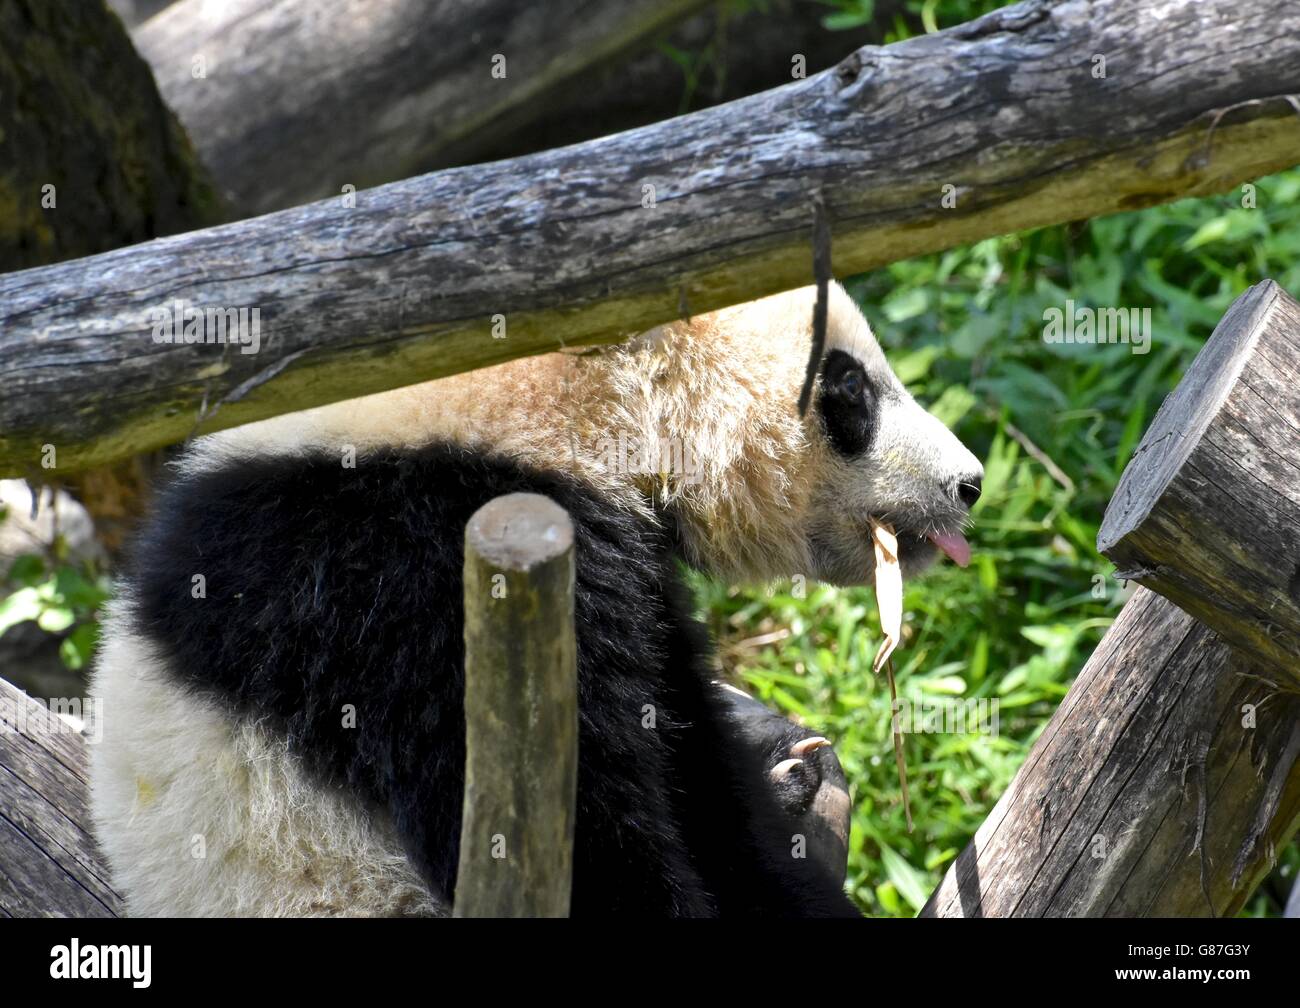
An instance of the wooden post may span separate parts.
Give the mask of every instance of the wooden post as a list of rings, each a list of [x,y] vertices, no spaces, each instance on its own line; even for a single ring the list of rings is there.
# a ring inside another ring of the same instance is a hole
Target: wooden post
[[[551,500],[535,494],[509,494],[487,503],[474,514],[466,528],[464,571],[467,754],[464,809],[454,917],[567,917],[570,902],[577,765],[577,711],[573,589],[574,583],[573,530],[567,514]]]
[[[1061,916],[1191,917],[1231,915],[1241,908],[1300,822],[1300,696],[1277,692],[1263,670],[1198,621],[1159,596],[1139,588],[1089,660],[1009,788],[933,894],[921,915],[942,917]]]
[[[87,752],[83,737],[45,707],[0,678],[0,916],[29,917],[111,917],[121,915],[121,900],[111,887],[106,866],[92,838],[87,801]]]
[[[1118,574],[1159,592],[1274,668],[1276,675],[1300,691],[1300,366],[1295,355],[1300,339],[1300,305],[1270,280],[1252,287],[1234,302],[1180,383],[1159,410],[1122,477],[1099,530],[1098,549],[1117,564]]]

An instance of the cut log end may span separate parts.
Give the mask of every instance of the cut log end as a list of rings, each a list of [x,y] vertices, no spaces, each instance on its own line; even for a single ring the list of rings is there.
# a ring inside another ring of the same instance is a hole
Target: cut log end
[[[1284,293],[1273,280],[1265,280],[1249,289],[1233,302],[1175,390],[1165,400],[1125,469],[1102,521],[1097,540],[1098,550],[1107,555],[1146,520],[1216,417],[1241,375],[1242,368],[1254,349],[1264,321]]]
[[[528,571],[544,564],[569,550],[573,543],[573,529],[570,519],[563,509],[545,496],[526,493],[513,493],[495,499],[482,507],[471,518],[467,526],[467,542],[472,550],[492,566],[511,571]]]
[[[1160,593],[1275,671],[1278,679],[1300,692],[1300,494],[1295,487],[1300,467],[1300,370],[1295,361],[1295,346],[1300,340],[1300,305],[1273,282],[1266,281],[1251,288],[1233,303],[1175,391],[1166,399],[1124,473],[1104,517],[1098,537],[1098,550],[1117,565],[1117,574]]]

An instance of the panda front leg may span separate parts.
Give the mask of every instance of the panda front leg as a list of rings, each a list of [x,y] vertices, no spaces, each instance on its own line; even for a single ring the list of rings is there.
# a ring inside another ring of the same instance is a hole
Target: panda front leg
[[[773,712],[752,696],[729,684],[717,683],[720,699],[740,741],[753,750],[785,818],[781,838],[805,837],[810,858],[842,884],[846,878],[851,806],[846,776],[830,741]]]
[[[673,702],[677,718],[686,728],[673,736],[673,783],[678,799],[676,814],[696,867],[721,916],[812,917],[860,917],[860,913],[843,891],[843,858],[809,841],[811,805],[796,816],[783,805],[771,778],[773,755],[783,746],[798,749],[804,762],[828,760],[823,777],[833,779],[833,752],[824,746],[799,746],[807,734],[758,705],[764,718],[736,717],[727,696],[712,679],[712,651],[703,627],[689,615],[689,600],[670,591],[670,602],[676,611],[674,632],[669,636],[669,666],[675,669]],[[773,731],[778,722],[788,736]],[[801,736],[786,743],[784,737]]]

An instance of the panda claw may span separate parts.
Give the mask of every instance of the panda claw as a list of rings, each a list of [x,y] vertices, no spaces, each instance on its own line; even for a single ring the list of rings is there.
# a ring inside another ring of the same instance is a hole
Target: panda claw
[[[803,740],[797,743],[790,748],[790,755],[796,757],[802,757],[818,749],[831,745],[830,741],[824,737],[819,736],[815,736]]]
[[[773,766],[769,772],[771,779],[775,782],[780,782],[796,767],[803,763],[803,759],[791,758],[783,761]]]

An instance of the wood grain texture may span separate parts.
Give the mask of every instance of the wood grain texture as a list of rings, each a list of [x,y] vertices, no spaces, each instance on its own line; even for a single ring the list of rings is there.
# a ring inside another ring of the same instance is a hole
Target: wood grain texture
[[[1300,93],[1300,7],[1286,0],[1173,0],[1152,6],[1122,0],[1030,1],[943,33],[856,52],[831,71],[750,98],[608,138],[508,161],[444,171],[359,193],[353,209],[338,199],[0,279],[0,474],[22,475],[40,466],[42,445],[54,445],[60,470],[107,462],[199,433],[557,348],[616,340],[690,312],[701,312],[810,282],[811,199],[820,192],[831,214],[836,269],[842,275],[1000,233],[1209,193],[1300,162],[1300,117],[1284,95]],[[260,308],[261,352],[244,354],[227,346],[154,343],[150,311],[178,299],[194,307]],[[1108,55],[1106,78],[1093,78],[1093,54]],[[956,209],[940,206],[945,184],[957,186]],[[493,339],[493,316],[504,318],[506,339]]]
[[[1106,512],[1098,537],[1098,549],[1117,564],[1119,574],[1159,592],[1268,665],[1300,693],[1300,363],[1295,352],[1300,339],[1300,305],[1270,280],[1252,287],[1234,302],[1174,392],[1165,401],[1124,472]]]
[[[181,0],[133,33],[137,48],[152,67],[163,96],[180,117],[232,206],[243,217],[338,194],[345,183],[362,189],[457,160],[459,147],[493,123],[525,121],[539,113],[555,90],[585,70],[611,62],[635,44],[703,6],[705,0],[570,0],[541,4],[526,0],[226,0]],[[504,76],[493,76],[495,55],[504,57]],[[195,59],[202,59],[203,77],[195,77]]]
[[[40,704],[0,678],[0,915],[19,917],[116,917],[122,912],[121,900],[109,885],[107,869],[91,835],[87,798],[86,749],[82,737]]]
[[[515,493],[499,497],[480,508],[467,523],[464,559],[466,780],[460,853],[453,914],[458,917],[565,917],[570,905],[577,770],[578,723],[574,599],[573,527],[565,511],[545,496]]]
[[[1300,824],[1300,697],[1279,691],[1266,672],[1198,621],[1158,595],[1139,588],[1099,645],[1008,789],[930,899],[921,916],[1109,916],[1142,917],[1229,916],[1239,910]]]

